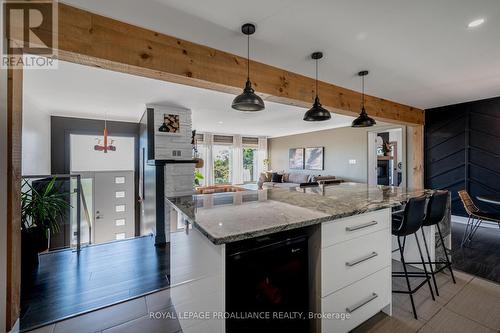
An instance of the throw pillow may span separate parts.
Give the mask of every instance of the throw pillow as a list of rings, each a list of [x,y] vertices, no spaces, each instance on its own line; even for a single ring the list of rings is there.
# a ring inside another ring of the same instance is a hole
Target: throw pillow
[[[265,172],[266,176],[266,182],[271,182],[272,180],[272,176],[273,172],[267,171]]]
[[[283,175],[282,182],[284,183],[289,182],[289,173],[283,173]]]
[[[272,175],[272,182],[279,183],[283,182],[282,181],[283,176],[282,174],[274,173]]]

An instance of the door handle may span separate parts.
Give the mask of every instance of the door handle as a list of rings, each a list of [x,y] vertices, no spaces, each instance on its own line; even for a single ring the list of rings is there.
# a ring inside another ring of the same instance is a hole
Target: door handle
[[[368,298],[350,307],[347,307],[346,310],[347,313],[351,313],[355,311],[373,300],[379,296],[375,293],[372,293]]]
[[[355,226],[350,226],[346,227],[346,231],[350,232],[365,228],[375,225],[379,223],[376,221],[372,221],[367,223]]]
[[[346,266],[351,267],[361,263],[365,261],[375,257],[379,255],[377,254],[379,253],[373,252],[361,258],[348,262],[345,263]]]

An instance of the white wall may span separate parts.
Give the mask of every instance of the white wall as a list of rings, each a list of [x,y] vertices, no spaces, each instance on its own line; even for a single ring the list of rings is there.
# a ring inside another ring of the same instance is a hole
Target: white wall
[[[71,172],[100,171],[127,171],[135,169],[134,151],[135,137],[120,137],[108,136],[108,146],[113,140],[113,144],[116,148],[116,151],[109,151],[106,153],[94,150],[94,147],[98,142],[95,135],[84,135],[70,134],[70,150]],[[103,137],[99,136],[100,140],[99,145],[103,145]]]
[[[38,108],[24,93],[23,100],[23,118],[22,141],[22,175],[47,175],[51,173],[51,164],[50,159],[51,155],[50,148],[50,117],[48,113]]]
[[[271,169],[275,171],[284,171],[300,172],[310,174],[332,175],[347,181],[363,182],[367,183],[368,145],[367,133],[369,130],[390,128],[392,126],[378,126],[366,129],[346,127],[275,138],[270,138],[268,142],[271,162]],[[313,147],[321,147],[325,147],[324,164],[325,168],[321,171],[311,170],[289,170],[288,165],[288,151],[290,148]],[[356,164],[350,164],[349,160],[355,160]]]

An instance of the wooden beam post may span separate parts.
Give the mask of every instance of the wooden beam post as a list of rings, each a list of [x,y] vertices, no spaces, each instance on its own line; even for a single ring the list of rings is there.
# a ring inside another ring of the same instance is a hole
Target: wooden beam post
[[[59,3],[58,8],[58,59],[86,65],[99,67],[131,74],[234,94],[240,93],[246,79],[246,59],[239,56],[146,29]],[[252,61],[252,69],[251,78],[255,89],[265,100],[309,108],[314,98],[314,79],[265,64]],[[405,124],[423,124],[423,110],[373,96],[366,96],[366,108],[370,115],[379,120]],[[321,100],[324,106],[333,112],[353,116],[359,115],[361,98],[360,93],[324,82],[320,82]],[[40,34],[47,33],[39,30]]]
[[[22,116],[23,84],[23,69],[8,69],[7,96],[7,146],[8,144],[7,153],[7,306],[6,325],[8,330],[13,327],[20,314],[20,292],[21,270],[21,168]]]
[[[408,175],[407,176],[408,188],[413,189],[424,189],[424,127],[422,124],[417,126],[407,126],[407,160],[408,166],[407,171]]]

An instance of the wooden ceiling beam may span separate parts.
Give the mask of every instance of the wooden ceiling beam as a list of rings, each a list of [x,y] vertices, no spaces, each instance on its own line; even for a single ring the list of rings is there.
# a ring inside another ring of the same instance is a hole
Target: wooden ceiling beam
[[[59,21],[58,58],[63,60],[161,80],[235,94],[241,93],[246,77],[246,59],[242,57],[129,24],[83,10],[59,3],[58,17]],[[314,79],[262,63],[251,61],[251,78],[255,90],[264,100],[308,108],[312,105],[314,94]],[[372,96],[366,96],[366,109],[371,116],[379,120],[395,123],[419,125],[424,123],[424,111],[420,109]],[[361,97],[360,93],[325,82],[320,82],[321,100],[323,106],[333,112],[353,116],[359,114]]]

